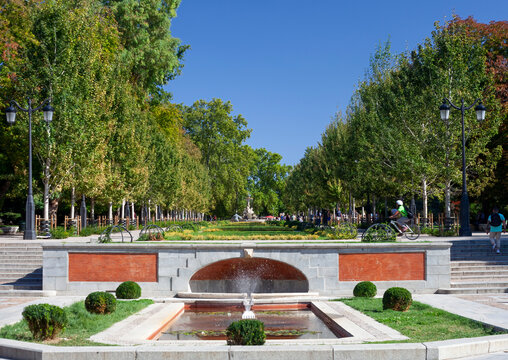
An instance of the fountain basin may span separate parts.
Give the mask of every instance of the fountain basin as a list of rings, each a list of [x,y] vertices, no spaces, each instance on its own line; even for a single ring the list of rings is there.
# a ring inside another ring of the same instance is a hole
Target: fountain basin
[[[240,299],[235,302],[230,300],[216,301],[195,301],[177,302],[172,299],[165,303],[156,303],[123,321],[118,323],[101,333],[94,335],[91,340],[103,343],[121,345],[137,345],[142,344],[161,345],[184,344],[189,345],[226,344],[225,339],[204,336],[193,338],[180,336],[181,340],[162,335],[187,311],[228,314],[230,312],[238,311],[238,319],[231,319],[231,321],[240,319],[244,306]],[[373,320],[340,302],[305,301],[303,302],[281,303],[267,303],[257,302],[253,307],[254,313],[275,312],[293,312],[297,314],[297,310],[306,311],[292,318],[293,323],[305,323],[310,313],[319,319],[333,335],[324,338],[318,337],[320,342],[328,344],[361,343],[367,341],[379,341],[402,340],[407,338],[394,330]],[[317,340],[301,337],[291,339],[291,334],[285,333],[289,336],[267,338],[267,344],[313,344]],[[201,330],[199,326],[193,330]]]

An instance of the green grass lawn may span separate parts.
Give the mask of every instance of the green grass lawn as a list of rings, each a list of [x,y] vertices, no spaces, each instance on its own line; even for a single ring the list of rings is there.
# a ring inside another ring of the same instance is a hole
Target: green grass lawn
[[[400,342],[422,342],[446,340],[451,339],[477,337],[500,334],[492,328],[484,325],[476,321],[469,319],[414,301],[409,310],[404,312],[389,310],[383,310],[382,302],[382,298],[353,298],[351,299],[338,299],[349,306],[398,331],[410,339]]]
[[[242,222],[238,223],[228,223],[202,227],[197,230],[184,230],[180,232],[166,232],[165,239],[170,241],[179,240],[234,240],[238,239],[267,240],[286,240],[327,239],[326,234],[312,234],[292,228],[262,223],[253,223]]]
[[[60,334],[61,341],[53,343],[54,345],[67,346],[83,346],[104,345],[87,340],[89,337],[102,331],[153,303],[153,300],[143,299],[142,300],[124,301],[117,301],[117,306],[116,311],[111,314],[105,315],[90,314],[84,307],[84,301],[77,302],[69,306],[64,308],[68,318],[68,324],[64,332]],[[35,342],[25,320],[23,320],[15,324],[6,326],[0,329],[0,337],[14,340]]]

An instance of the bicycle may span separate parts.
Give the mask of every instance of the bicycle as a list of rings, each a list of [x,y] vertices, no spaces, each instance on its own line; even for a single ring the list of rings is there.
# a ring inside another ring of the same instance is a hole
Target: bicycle
[[[394,241],[398,233],[402,233],[396,221],[390,219],[390,223],[379,223],[371,225],[362,235],[362,242],[368,242]],[[420,229],[414,223],[411,219],[410,224],[405,224],[406,229],[403,233],[408,240],[416,240],[420,235]]]

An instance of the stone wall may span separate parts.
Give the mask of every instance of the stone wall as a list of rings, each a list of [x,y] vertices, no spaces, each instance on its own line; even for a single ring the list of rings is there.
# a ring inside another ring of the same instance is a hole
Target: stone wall
[[[329,296],[351,295],[354,287],[358,281],[373,280],[380,290],[393,286],[403,286],[417,293],[433,293],[439,288],[450,287],[450,243],[406,243],[366,244],[362,243],[334,244],[294,244],[278,245],[244,243],[240,244],[44,244],[43,281],[43,290],[56,290],[58,295],[85,295],[96,290],[114,290],[122,280],[137,278],[145,296],[171,296],[179,292],[191,292],[190,282],[193,275],[205,267],[222,260],[242,257],[246,254],[255,258],[273,259],[287,264],[297,269],[306,277],[309,291]]]

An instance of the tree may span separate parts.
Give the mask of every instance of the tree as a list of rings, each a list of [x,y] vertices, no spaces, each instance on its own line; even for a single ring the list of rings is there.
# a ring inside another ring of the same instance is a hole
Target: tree
[[[231,116],[232,106],[230,102],[224,102],[219,99],[214,99],[209,102],[202,100],[195,102],[192,106],[183,108],[184,120],[184,127],[188,135],[201,151],[202,161],[210,176],[210,184],[212,191],[212,210],[218,217],[229,217],[240,209],[247,195],[247,179],[251,165],[251,150],[244,142],[250,135],[251,130],[246,128],[247,122],[241,115]]]
[[[290,166],[279,164],[283,157],[276,153],[270,152],[263,148],[254,150],[253,166],[248,181],[248,190],[253,200],[253,208],[255,213],[262,216],[271,215],[277,216],[282,211],[283,207],[281,199],[285,184],[285,180],[290,169]]]
[[[448,24],[450,30],[458,32],[464,32],[466,36],[474,40],[479,41],[486,50],[486,71],[493,76],[496,97],[501,105],[501,115],[502,119],[498,134],[493,137],[487,147],[492,150],[502,146],[503,155],[496,167],[494,174],[494,179],[491,184],[486,187],[479,197],[483,202],[490,200],[491,203],[504,204],[508,203],[508,197],[507,192],[502,190],[508,188],[508,116],[508,84],[506,75],[508,72],[508,47],[506,39],[508,38],[508,21],[492,21],[488,24],[479,23],[471,17],[463,19],[457,16]]]

